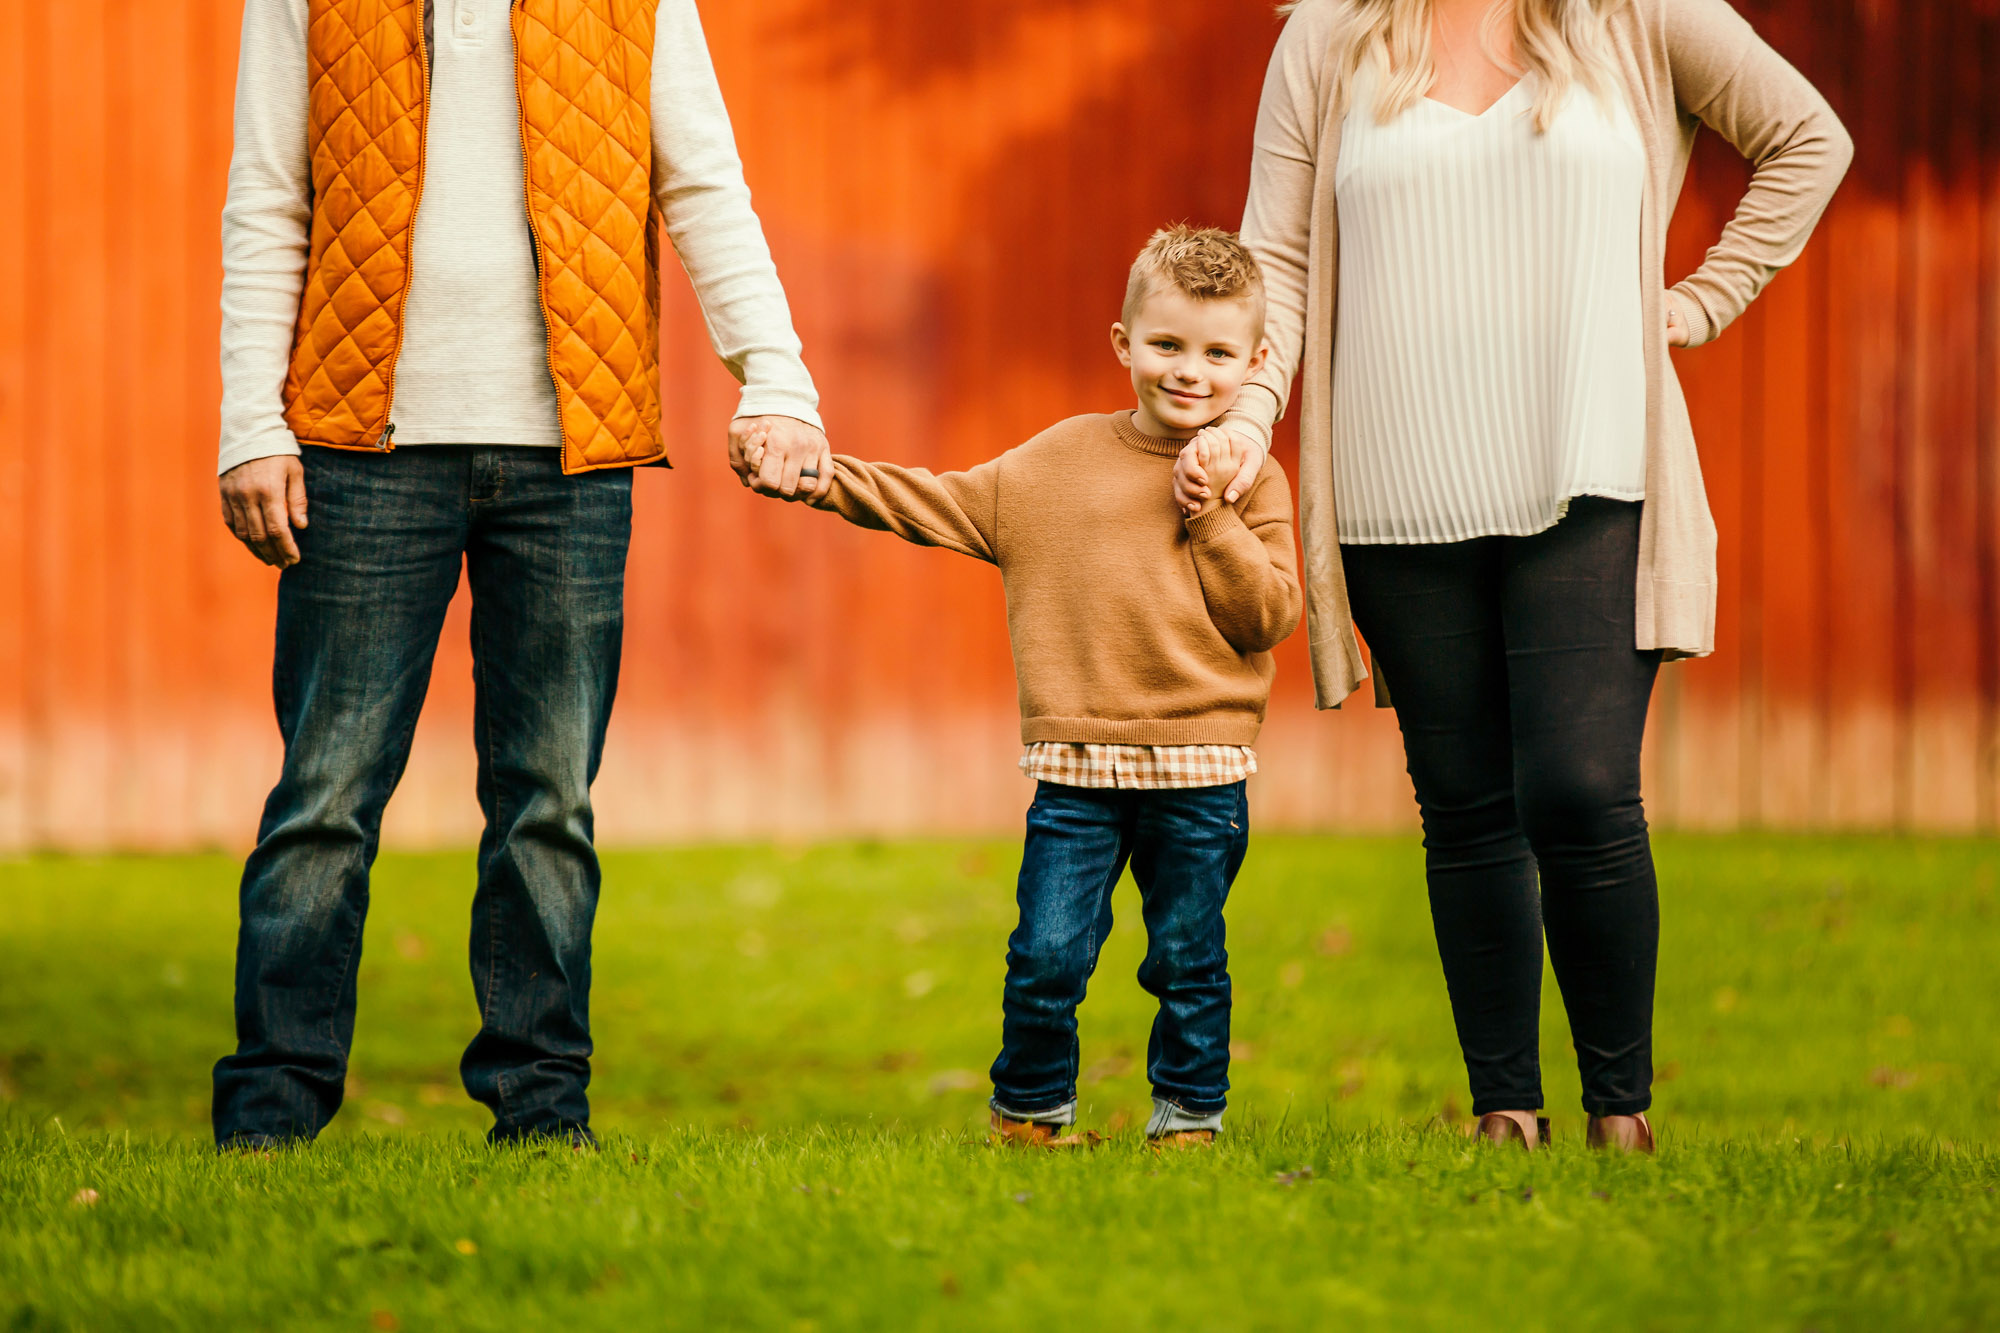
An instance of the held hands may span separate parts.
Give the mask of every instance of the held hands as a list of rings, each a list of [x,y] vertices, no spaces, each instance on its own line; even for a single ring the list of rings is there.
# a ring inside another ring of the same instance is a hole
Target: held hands
[[[298,563],[301,555],[292,531],[308,527],[308,507],[301,460],[294,456],[272,456],[245,462],[222,475],[219,484],[223,522],[262,562],[282,570]]]
[[[1220,427],[1211,426],[1199,431],[1182,451],[1174,469],[1174,501],[1190,518],[1210,512],[1220,503],[1236,501],[1251,488],[1262,466],[1264,450]],[[1219,501],[1213,494],[1210,478],[1228,478],[1227,489]]]
[[[1665,299],[1667,339],[1668,346],[1682,348],[1688,346],[1690,339],[1690,333],[1671,294]]]
[[[831,487],[833,472],[831,449],[823,432],[808,424],[786,416],[737,417],[729,425],[729,461],[742,483],[759,494],[777,496],[789,501],[823,499]]]

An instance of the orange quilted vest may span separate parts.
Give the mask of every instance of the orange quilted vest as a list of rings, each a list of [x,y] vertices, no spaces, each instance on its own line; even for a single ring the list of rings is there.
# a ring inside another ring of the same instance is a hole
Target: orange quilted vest
[[[537,248],[541,303],[549,335],[549,364],[560,406],[565,473],[664,461],[658,382],[658,220],[651,190],[650,91],[656,0],[515,0],[512,10],[528,210]],[[424,0],[310,0],[308,47],[310,95],[308,130],[314,202],[307,273],[284,400],[288,425],[301,442],[350,449],[391,449],[395,375],[409,282],[412,227],[422,192],[429,73],[422,39]]]

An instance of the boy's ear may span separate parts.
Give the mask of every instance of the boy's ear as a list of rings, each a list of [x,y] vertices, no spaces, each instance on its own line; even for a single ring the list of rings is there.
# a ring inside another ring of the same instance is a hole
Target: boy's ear
[[[1132,363],[1131,340],[1129,331],[1122,322],[1115,322],[1111,328],[1111,339],[1114,351],[1122,365],[1129,369]]]
[[[1248,366],[1251,374],[1255,374],[1263,368],[1272,350],[1268,341],[1260,339],[1258,346],[1249,359]]]

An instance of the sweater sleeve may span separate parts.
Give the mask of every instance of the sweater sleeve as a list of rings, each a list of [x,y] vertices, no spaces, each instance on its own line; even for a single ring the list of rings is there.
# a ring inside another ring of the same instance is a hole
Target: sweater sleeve
[[[1267,460],[1252,490],[1235,505],[1221,504],[1206,514],[1186,520],[1194,562],[1210,618],[1231,646],[1244,653],[1267,652],[1290,635],[1299,624],[1303,603],[1299,579],[1289,486],[1280,465]]]
[[[944,548],[997,564],[1000,459],[991,460],[967,471],[936,474],[920,468],[907,468],[835,455],[835,475],[828,494],[816,507],[832,510],[857,526],[893,533],[915,544]]]
[[[262,457],[299,454],[300,448],[285,421],[282,401],[304,284],[312,206],[312,189],[308,149],[307,0],[248,0],[244,7],[234,118],[234,146],[223,213],[220,363],[222,395],[218,474]]]
[[[802,358],[802,346],[760,222],[755,212],[694,0],[661,0],[657,12],[652,83],[653,191],[663,213],[665,229],[700,302],[712,347],[743,388],[738,416],[785,415],[819,427],[818,393]]]
[[[1318,136],[1318,87],[1327,39],[1326,4],[1311,0],[1293,13],[1283,28],[1267,72],[1255,129],[1251,177],[1240,238],[1257,258],[1266,286],[1268,356],[1265,366],[1248,381],[1236,405],[1220,424],[1268,448],[1273,425],[1284,413],[1304,349],[1311,214]]]
[[[1845,173],[1854,153],[1851,139],[1822,95],[1793,66],[1766,44],[1726,0],[1666,0],[1664,38],[1678,105],[1720,134],[1754,165],[1752,180],[1737,209],[1699,268],[1671,290],[1689,329],[1690,346],[1711,341],[1746,309],[1776,272],[1797,259]]]

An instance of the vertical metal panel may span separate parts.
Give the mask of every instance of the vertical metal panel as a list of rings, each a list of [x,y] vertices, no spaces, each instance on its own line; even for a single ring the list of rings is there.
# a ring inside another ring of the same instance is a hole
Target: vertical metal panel
[[[1970,827],[1994,822],[2000,710],[2000,399],[2000,11],[1988,0],[1742,0],[1746,14],[1833,98],[1860,142],[1856,172],[1804,260],[1717,344],[1679,356],[1722,537],[1723,611],[1717,655],[1667,671],[1648,749],[1649,799],[1663,824]],[[0,1],[0,847],[242,844],[276,767],[268,681],[273,578],[233,545],[214,518],[217,237],[241,0]],[[943,469],[982,460],[1063,415],[1118,406],[1128,393],[1105,344],[1129,257],[1153,226],[1177,218],[1231,224],[1240,214],[1254,109],[1276,24],[1266,0],[975,0],[750,0],[703,9],[752,184],[841,450]],[[709,357],[700,312],[676,272],[666,282],[664,396],[677,468],[640,475],[624,687],[598,799],[606,838],[1011,828],[1028,791],[1014,770],[1015,696],[995,573],[742,492],[720,460],[735,387]],[[1262,824],[1384,826],[1412,819],[1393,718],[1365,706],[1313,713],[1301,635],[1285,646],[1256,790]],[[387,831],[404,843],[464,840],[475,830],[464,604],[450,618],[416,752]],[[1670,239],[1672,272],[1697,264],[1743,188],[1743,166],[1706,134]],[[1286,426],[1278,456],[1296,473],[1296,438]]]

